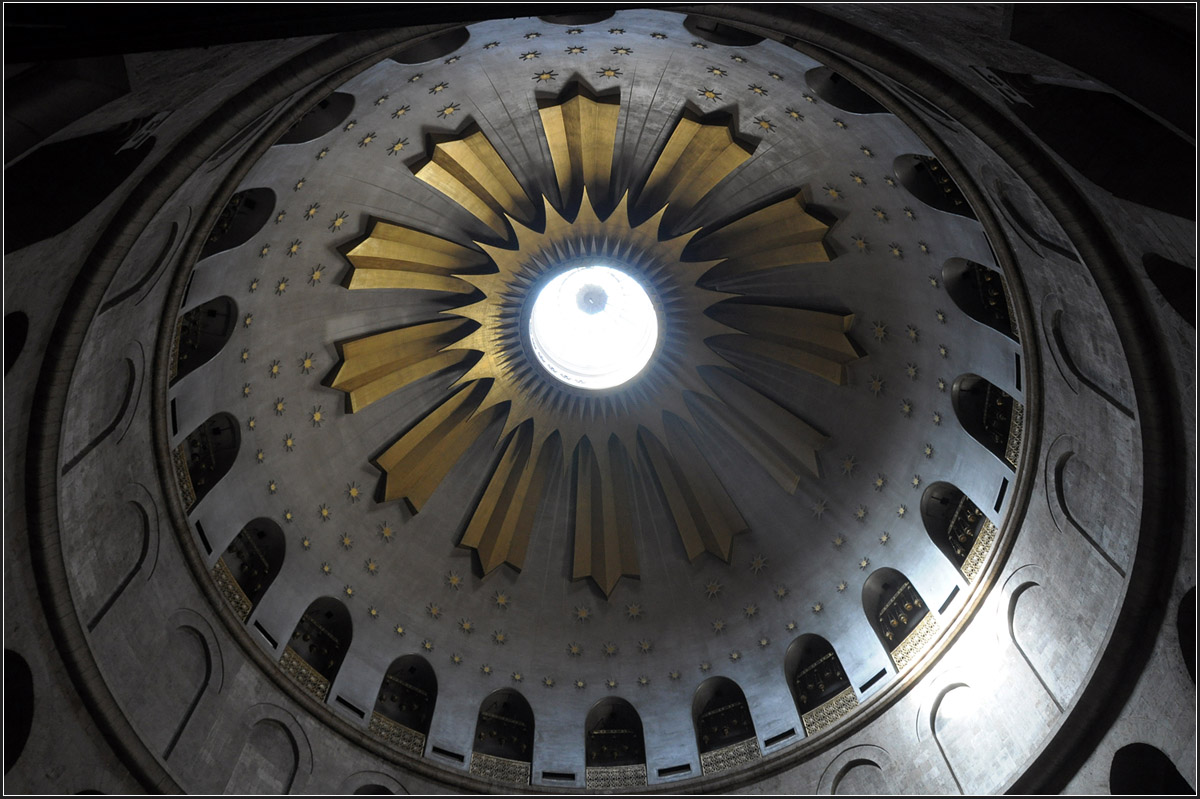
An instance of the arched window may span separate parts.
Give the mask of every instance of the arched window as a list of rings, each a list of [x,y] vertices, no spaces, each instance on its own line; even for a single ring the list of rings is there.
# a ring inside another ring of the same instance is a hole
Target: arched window
[[[785,659],[785,669],[797,708],[807,735],[812,735],[832,724],[858,706],[857,697],[834,649],[828,641],[818,635],[806,634],[795,639],[789,647]]]
[[[887,113],[887,109],[856,85],[828,67],[821,66],[810,70],[805,75],[805,80],[812,91],[821,99],[842,110],[858,114]]]
[[[190,310],[181,316],[177,324],[176,335],[171,351],[170,370],[170,379],[174,382],[186,376],[211,359],[222,349],[236,328],[237,320],[237,309],[233,299],[222,295]]]
[[[214,415],[192,431],[173,453],[173,461],[185,511],[190,512],[230,469],[234,462],[240,445],[240,434],[237,422],[230,414],[222,412]]]
[[[352,624],[349,612],[341,601],[330,597],[321,597],[311,603],[297,624],[289,642],[285,647],[279,664],[285,672],[300,684],[302,688],[320,701],[325,701],[350,645],[352,637]]]
[[[737,684],[727,678],[713,677],[700,684],[693,698],[693,721],[701,762],[702,773],[707,774],[719,772],[761,756],[753,721],[743,692]]]
[[[423,657],[416,655],[407,655],[394,660],[386,673],[378,693],[369,727],[372,732],[395,747],[409,752],[419,757],[423,755],[437,697],[437,681],[433,669]]]
[[[528,702],[518,693],[510,689],[502,689],[489,695],[481,705],[477,720],[470,770],[472,774],[503,783],[518,785],[529,785],[534,741],[534,717]]]
[[[284,534],[278,524],[266,518],[258,518],[245,525],[229,545],[213,567],[213,575],[225,598],[243,622],[247,620],[281,569],[286,547]]]
[[[938,548],[963,575],[971,583],[979,573],[996,537],[996,528],[987,516],[960,490],[950,483],[937,482],[930,485],[923,494],[921,502],[921,514],[927,533]]]
[[[969,317],[1002,333],[1015,340],[1020,340],[1009,293],[999,272],[966,259],[952,257],[943,266],[943,282],[947,292],[956,305]]]
[[[968,433],[1012,469],[1016,468],[1023,434],[1024,406],[998,387],[978,375],[967,374],[956,378],[952,390],[952,403],[959,422]]]
[[[586,787],[602,789],[646,785],[647,781],[644,735],[640,716],[630,703],[620,698],[610,697],[597,702],[588,713],[585,726]]]
[[[875,571],[865,582],[863,590],[863,606],[871,625],[881,643],[888,652],[898,671],[914,661],[938,632],[937,623],[924,601],[910,581],[901,573],[893,569],[885,568]]]
[[[908,154],[896,157],[893,165],[896,176],[909,192],[924,204],[934,209],[974,219],[976,218],[960,189],[935,157],[922,155]]]
[[[337,127],[349,116],[354,106],[354,95],[344,92],[335,92],[305,113],[292,127],[277,140],[276,144],[294,144],[308,142],[320,137]]]
[[[239,246],[248,241],[263,228],[274,212],[276,197],[272,190],[267,188],[254,188],[235,193],[222,210],[200,253],[199,260]]]

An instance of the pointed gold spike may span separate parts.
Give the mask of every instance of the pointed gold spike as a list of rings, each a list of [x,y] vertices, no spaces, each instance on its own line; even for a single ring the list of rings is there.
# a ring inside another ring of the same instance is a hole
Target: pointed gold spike
[[[614,435],[599,448],[593,448],[587,436],[581,439],[575,453],[576,504],[573,579],[591,578],[607,597],[622,576],[638,576],[636,551],[632,534],[631,466],[621,445]]]
[[[548,466],[554,454],[550,446],[543,446],[537,456],[535,465],[531,426],[527,423],[506,440],[501,458],[479,503],[476,507],[459,546],[476,550],[484,575],[489,574],[504,562],[518,570],[522,569],[535,516],[549,475]]]
[[[670,449],[644,429],[639,435],[690,561],[694,561],[705,550],[726,562],[730,561],[733,536],[748,529],[747,524],[704,458],[697,449],[684,424],[675,415],[666,415],[664,422]]]
[[[541,120],[553,162],[563,209],[567,214],[579,205],[583,190],[589,186],[593,197],[604,198],[608,195],[620,102],[618,95],[598,98],[580,86],[575,96],[540,109]]]
[[[439,353],[442,348],[461,339],[470,323],[455,318],[402,328],[347,342],[342,345],[342,362],[331,384],[333,388],[345,391],[350,395],[351,412],[356,412],[411,382],[462,362],[468,355],[464,352]]]
[[[378,465],[386,473],[385,502],[405,498],[415,511],[419,511],[466,450],[481,437],[494,417],[490,415],[472,415],[488,389],[481,382],[477,382],[451,396],[412,428],[378,458]]]

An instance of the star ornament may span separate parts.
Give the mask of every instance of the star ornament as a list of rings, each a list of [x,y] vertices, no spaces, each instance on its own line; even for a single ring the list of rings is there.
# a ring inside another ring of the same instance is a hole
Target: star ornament
[[[435,142],[427,162],[412,165],[416,178],[456,200],[495,234],[491,241],[448,241],[402,225],[375,220],[365,239],[344,254],[350,265],[350,290],[422,286],[480,299],[445,311],[440,318],[346,342],[329,384],[347,395],[351,414],[432,373],[462,367],[433,410],[373,460],[384,476],[383,502],[402,501],[419,513],[456,459],[431,455],[449,449],[459,452],[484,437],[497,451],[499,464],[470,506],[460,546],[476,551],[484,576],[505,564],[520,570],[530,541],[529,531],[556,461],[565,464],[581,507],[595,510],[575,516],[571,579],[588,578],[608,597],[622,577],[639,576],[638,547],[616,504],[604,498],[617,482],[655,478],[670,499],[668,508],[689,560],[707,551],[728,563],[734,535],[748,527],[705,455],[692,444],[698,411],[730,418],[729,430],[790,494],[804,477],[820,477],[815,453],[828,439],[791,410],[781,409],[765,440],[746,433],[742,422],[763,397],[724,352],[776,359],[840,385],[848,365],[863,356],[850,338],[847,314],[738,302],[738,295],[707,288],[706,273],[735,276],[758,266],[711,238],[699,240],[701,255],[685,249],[703,229],[673,236],[672,218],[686,213],[707,194],[682,199],[667,175],[705,154],[699,141],[729,141],[719,162],[729,173],[751,156],[727,121],[707,122],[681,115],[635,201],[611,171],[598,188],[570,167],[585,146],[576,126],[564,123],[582,111],[595,121],[588,135],[616,137],[620,106],[568,91],[559,102],[540,109],[565,209],[531,198],[482,131],[468,125],[457,138]],[[552,375],[535,360],[523,319],[544,282],[582,260],[618,260],[653,300],[660,323],[653,358],[635,378],[599,393]],[[752,228],[775,219],[784,244],[818,262],[832,257],[822,241],[829,229],[805,212],[800,192],[742,217]],[[437,247],[437,263],[415,264],[380,256],[390,249]],[[592,203],[598,189],[617,201],[614,207]],[[488,169],[487,179],[459,180],[474,169]],[[693,513],[707,514],[705,533],[697,532]],[[769,307],[772,331],[759,328]],[[789,454],[776,466],[780,449]]]

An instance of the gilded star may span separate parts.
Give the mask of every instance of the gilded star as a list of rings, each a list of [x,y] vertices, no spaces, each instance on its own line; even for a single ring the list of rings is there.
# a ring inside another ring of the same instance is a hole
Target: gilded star
[[[704,592],[708,599],[715,599],[720,593],[722,589],[722,586],[720,582],[716,580],[710,580],[705,584]]]
[[[854,455],[849,455],[844,458],[841,464],[841,470],[844,476],[852,476],[858,464],[858,463]]]
[[[760,554],[756,554],[750,562],[750,569],[754,574],[758,574],[766,567],[768,558]]]

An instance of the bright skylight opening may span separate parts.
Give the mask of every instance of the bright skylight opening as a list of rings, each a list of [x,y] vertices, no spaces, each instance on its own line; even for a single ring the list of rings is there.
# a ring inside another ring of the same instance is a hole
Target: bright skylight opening
[[[556,276],[543,287],[534,300],[530,318],[530,340],[538,361],[556,378],[578,388],[597,390],[619,386],[639,374],[654,353],[658,336],[658,317],[651,298],[641,284],[627,273],[608,266],[594,265],[569,269]]]

